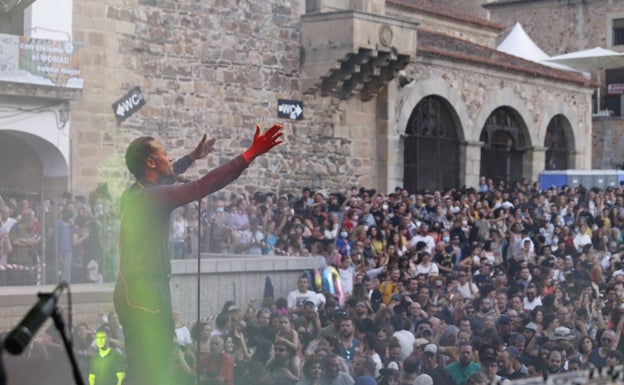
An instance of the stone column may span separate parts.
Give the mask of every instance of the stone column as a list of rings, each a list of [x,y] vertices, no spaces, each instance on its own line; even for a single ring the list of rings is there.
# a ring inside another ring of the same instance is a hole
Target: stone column
[[[460,185],[465,185],[469,187],[477,187],[479,182],[481,162],[481,149],[484,143],[477,141],[470,141],[460,144],[460,178],[459,179]],[[462,162],[464,166],[463,171],[461,167]]]
[[[527,154],[523,158],[523,177],[527,177],[531,182],[538,181],[539,179],[539,173],[545,170],[545,153],[548,148],[541,146],[533,146],[532,148],[527,150]]]

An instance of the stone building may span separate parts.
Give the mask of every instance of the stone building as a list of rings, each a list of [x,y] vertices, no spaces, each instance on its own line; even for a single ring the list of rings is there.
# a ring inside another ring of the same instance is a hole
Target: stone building
[[[601,47],[619,52],[624,52],[624,2],[615,0],[572,0],[563,2],[554,0],[535,1],[531,0],[491,0],[482,2],[482,6],[472,7],[472,13],[482,15],[485,8],[489,16],[490,20],[505,25],[506,31],[512,28],[515,23],[519,22],[534,41],[547,53],[552,56],[597,47]],[[591,72],[592,79],[601,79],[601,104],[597,109],[611,111],[609,116],[594,116],[592,134],[592,168],[606,169],[621,168],[623,164],[624,142],[624,112],[622,95],[624,91],[624,68],[606,69],[597,68]],[[457,0],[449,0],[455,7],[459,5]]]
[[[24,189],[41,190],[44,195],[59,195],[64,188],[74,191],[88,191],[104,181],[114,193],[129,181],[122,159],[128,141],[140,135],[154,135],[177,157],[189,151],[204,132],[217,138],[217,151],[189,171],[196,176],[244,150],[250,143],[254,124],[284,123],[286,144],[256,161],[234,186],[232,190],[296,192],[303,186],[327,190],[345,190],[354,185],[389,191],[402,184],[410,190],[476,185],[479,175],[512,181],[523,177],[534,181],[539,172],[548,167],[590,169],[592,156],[591,99],[595,83],[577,75],[549,68],[495,51],[494,47],[507,26],[425,0],[290,0],[246,1],[219,0],[207,2],[151,0],[83,0],[71,5],[70,39],[81,42],[80,77],[84,82],[82,88],[34,85],[22,80],[0,80],[0,95],[20,95],[31,102],[48,100],[47,91],[60,106],[55,117],[67,106],[67,154],[59,184],[42,183],[39,175],[48,163],[46,156],[56,144],[42,133],[19,122],[0,123],[0,143],[27,131],[12,142],[22,146],[11,155],[24,163],[33,162],[28,175],[14,175],[1,186],[20,184]],[[118,124],[112,104],[139,85],[146,105]],[[304,111],[289,118],[278,118],[279,100],[300,101]],[[37,141],[45,143],[38,152]]]

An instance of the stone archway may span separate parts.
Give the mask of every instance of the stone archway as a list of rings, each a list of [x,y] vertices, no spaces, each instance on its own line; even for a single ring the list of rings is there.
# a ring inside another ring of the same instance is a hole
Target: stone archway
[[[558,114],[551,119],[547,127],[544,142],[544,146],[546,150],[545,157],[545,164],[544,168],[547,170],[562,170],[569,169],[571,164],[570,155],[574,149],[573,140],[570,136],[571,128],[570,122],[564,115]]]
[[[440,96],[427,96],[417,104],[412,112],[405,129],[404,150],[404,187],[411,192],[425,188],[434,189],[441,189],[459,186],[459,166],[460,158],[458,131],[456,123],[456,114],[448,102]]]
[[[2,175],[2,182],[0,186],[0,193],[15,192],[34,192],[39,193],[44,197],[60,197],[63,192],[67,190],[69,178],[69,169],[65,159],[57,147],[43,138],[23,132],[10,130],[0,130],[0,175]]]
[[[509,107],[499,107],[493,111],[487,119],[481,132],[479,140],[484,144],[481,150],[481,157],[480,174],[488,178],[492,178],[495,182],[503,181],[507,183],[513,182],[519,180],[523,177],[523,165],[525,154],[530,144],[528,139],[525,133],[524,124],[520,116],[516,111]]]

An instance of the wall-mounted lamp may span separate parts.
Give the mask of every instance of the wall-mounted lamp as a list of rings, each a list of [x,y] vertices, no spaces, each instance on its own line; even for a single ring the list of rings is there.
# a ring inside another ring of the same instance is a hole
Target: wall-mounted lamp
[[[59,129],[63,129],[69,120],[70,116],[70,107],[69,102],[66,102],[59,108],[58,113]]]

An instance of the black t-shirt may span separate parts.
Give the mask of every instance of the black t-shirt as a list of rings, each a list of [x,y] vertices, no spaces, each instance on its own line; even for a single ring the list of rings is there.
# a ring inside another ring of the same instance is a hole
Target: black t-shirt
[[[118,352],[113,348],[111,348],[109,353],[103,357],[98,353],[92,356],[88,374],[95,374],[95,385],[116,385],[118,382],[117,373],[125,373],[125,363],[124,359],[119,352]]]

